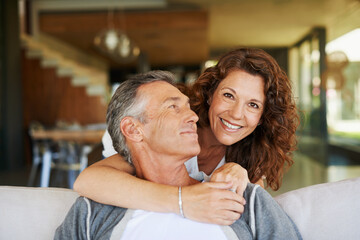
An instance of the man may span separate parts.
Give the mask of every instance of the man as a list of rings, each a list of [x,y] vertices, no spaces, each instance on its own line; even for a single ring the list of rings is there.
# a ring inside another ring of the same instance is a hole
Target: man
[[[110,102],[107,117],[108,128],[116,151],[134,165],[138,177],[157,183],[179,186],[179,212],[182,216],[181,186],[199,183],[189,176],[184,163],[189,159],[200,152],[196,128],[197,116],[190,108],[189,99],[170,83],[173,78],[170,73],[159,71],[154,71],[146,74],[137,75],[120,85]],[[221,226],[196,222],[172,213],[159,213],[121,208],[97,203],[82,197],[78,199],[69,212],[64,222],[56,231],[55,239],[220,239],[267,239],[297,239],[301,237],[293,223],[272,198],[262,189],[250,183],[244,194],[247,203],[240,219],[230,226]]]

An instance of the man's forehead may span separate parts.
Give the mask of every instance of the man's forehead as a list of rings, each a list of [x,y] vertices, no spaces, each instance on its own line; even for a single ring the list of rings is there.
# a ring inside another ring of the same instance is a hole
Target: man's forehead
[[[157,80],[155,81],[143,84],[139,87],[139,90],[142,91],[146,91],[150,89],[153,90],[157,90],[159,88],[176,88],[171,84],[163,80]]]
[[[168,101],[177,101],[186,96],[181,93],[176,87],[169,83],[164,81],[156,81],[154,82],[148,83],[143,85],[139,88],[139,92],[143,97],[147,97],[149,101],[155,101],[159,103],[160,104],[164,103]]]

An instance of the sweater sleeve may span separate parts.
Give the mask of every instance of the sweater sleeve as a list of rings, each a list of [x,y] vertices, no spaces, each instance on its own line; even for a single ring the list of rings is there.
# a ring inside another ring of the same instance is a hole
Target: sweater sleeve
[[[278,204],[269,193],[259,186],[258,188],[254,189],[255,193],[253,212],[254,224],[256,230],[256,234],[255,239],[302,239],[302,238],[295,224],[285,212]]]
[[[87,220],[90,214],[89,211],[91,211],[87,203],[83,197],[79,197],[73,205],[69,211],[63,222],[56,230],[54,239],[57,240],[71,239],[76,240],[83,240],[87,239],[87,231],[89,230],[87,226]]]

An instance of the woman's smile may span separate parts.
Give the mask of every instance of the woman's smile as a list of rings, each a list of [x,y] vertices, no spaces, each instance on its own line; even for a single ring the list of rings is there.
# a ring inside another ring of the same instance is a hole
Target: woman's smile
[[[242,128],[242,126],[233,124],[221,118],[220,119],[220,120],[225,126],[226,127],[232,130],[238,130]]]

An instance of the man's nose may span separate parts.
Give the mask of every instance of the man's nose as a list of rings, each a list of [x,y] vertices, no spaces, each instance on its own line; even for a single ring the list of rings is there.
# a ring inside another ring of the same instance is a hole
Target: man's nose
[[[195,112],[190,109],[187,109],[186,113],[187,117],[186,115],[186,121],[188,122],[192,122],[196,123],[199,119],[199,118],[196,114]]]

